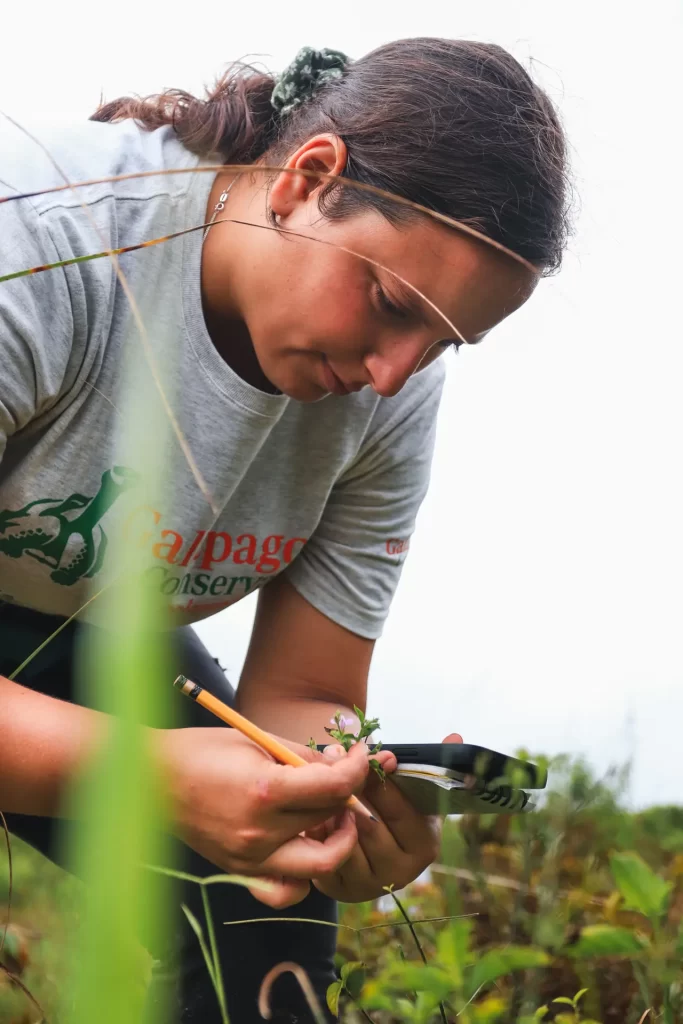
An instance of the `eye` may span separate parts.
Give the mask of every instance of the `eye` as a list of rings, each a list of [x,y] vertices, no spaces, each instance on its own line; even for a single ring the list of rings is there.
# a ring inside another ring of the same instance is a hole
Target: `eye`
[[[378,283],[376,287],[378,302],[382,310],[390,316],[394,318],[404,320],[408,318],[409,314],[407,310],[393,302],[389,297],[381,286]]]

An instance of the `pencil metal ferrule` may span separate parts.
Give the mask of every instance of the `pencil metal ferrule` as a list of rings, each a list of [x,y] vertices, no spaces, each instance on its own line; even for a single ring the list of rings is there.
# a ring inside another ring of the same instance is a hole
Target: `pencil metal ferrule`
[[[202,691],[202,687],[188,679],[183,675],[179,675],[175,680],[173,685],[193,700],[196,700],[199,695]]]

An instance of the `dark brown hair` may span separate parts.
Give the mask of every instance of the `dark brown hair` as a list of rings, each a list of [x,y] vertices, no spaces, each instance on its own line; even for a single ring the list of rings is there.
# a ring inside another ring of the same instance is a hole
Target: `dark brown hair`
[[[133,118],[149,130],[171,124],[184,145],[193,152],[229,163],[252,163],[267,154],[272,164],[315,133],[332,132],[342,137],[349,151],[344,177],[381,188],[470,225],[550,273],[559,267],[568,232],[569,193],[565,137],[552,101],[508,52],[494,44],[433,38],[416,38],[392,42],[351,63],[342,78],[319,89],[314,96],[281,118],[270,103],[275,78],[248,65],[233,64],[202,101],[179,89],[146,98],[123,98],[102,105],[92,118],[101,122]],[[341,189],[332,184],[321,191],[320,206],[327,217],[340,217],[366,206],[378,208],[392,221],[402,221],[411,211],[355,189]]]

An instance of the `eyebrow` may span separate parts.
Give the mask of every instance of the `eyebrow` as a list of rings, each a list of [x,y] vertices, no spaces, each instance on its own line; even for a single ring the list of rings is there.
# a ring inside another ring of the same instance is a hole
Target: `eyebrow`
[[[390,279],[393,286],[396,290],[401,301],[426,326],[432,326],[432,314],[440,320],[443,318],[431,307],[427,306],[417,293],[408,288],[397,278],[391,276]],[[469,345],[480,344],[493,328],[488,328],[464,342]],[[459,345],[463,343],[460,339],[447,337],[443,338]]]

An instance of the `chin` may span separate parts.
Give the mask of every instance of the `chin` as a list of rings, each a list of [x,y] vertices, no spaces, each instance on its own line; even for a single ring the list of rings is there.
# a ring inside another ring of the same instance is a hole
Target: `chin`
[[[329,393],[321,388],[317,385],[304,382],[296,382],[288,386],[280,387],[280,389],[288,398],[304,404],[313,404],[327,397]]]
[[[313,373],[310,358],[301,358],[301,353],[294,353],[294,358],[279,358],[261,362],[262,370],[272,385],[289,398],[300,403],[310,404],[315,403],[328,396],[329,392],[324,386],[323,382],[318,381]]]

